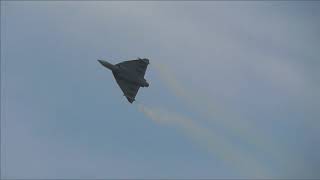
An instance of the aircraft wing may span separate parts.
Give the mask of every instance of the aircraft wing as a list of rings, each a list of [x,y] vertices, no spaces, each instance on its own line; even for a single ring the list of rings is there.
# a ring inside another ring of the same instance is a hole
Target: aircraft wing
[[[117,82],[117,83],[130,103],[132,103],[134,101],[140,87],[140,86],[133,84],[118,78],[116,75],[115,78]]]
[[[143,60],[139,59],[141,60],[131,60],[122,62],[117,64],[118,65],[119,65],[127,69],[129,69],[135,71],[140,77],[144,77],[147,67],[149,63],[149,60]]]

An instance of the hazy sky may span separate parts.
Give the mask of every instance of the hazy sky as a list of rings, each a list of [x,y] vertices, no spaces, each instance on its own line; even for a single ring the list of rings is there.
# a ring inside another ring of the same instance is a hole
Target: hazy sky
[[[1,1],[1,178],[194,178],[320,178],[320,70],[320,2],[273,2],[225,2],[221,1],[205,2],[106,2],[5,2]],[[146,109],[139,111],[137,104],[129,104],[118,87],[111,73],[98,63],[96,59],[104,59],[114,63],[139,57],[149,58],[151,63],[145,76],[150,84],[150,88],[141,88],[136,98]]]

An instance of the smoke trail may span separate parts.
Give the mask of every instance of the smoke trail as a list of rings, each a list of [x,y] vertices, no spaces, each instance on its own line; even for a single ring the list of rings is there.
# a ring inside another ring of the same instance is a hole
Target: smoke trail
[[[200,97],[195,93],[190,92],[179,83],[174,77],[173,73],[171,73],[167,67],[161,64],[153,63],[154,67],[158,70],[160,77],[168,86],[174,93],[176,95],[186,101],[192,108],[197,107],[205,111],[205,116],[212,118],[215,118],[215,122],[218,122],[218,115],[223,117],[223,121],[220,121],[222,126],[223,126],[227,129],[232,130],[237,138],[239,134],[243,134],[242,138],[246,138],[245,140],[251,141],[251,143],[257,144],[261,145],[260,141],[267,142],[260,137],[258,140],[255,136],[251,136],[254,134],[256,135],[256,133],[252,133],[253,129],[250,124],[251,123],[244,121],[246,120],[241,120],[241,124],[234,120],[236,118],[230,118],[230,115],[227,116],[226,113],[221,115],[222,110]]]
[[[253,176],[256,178],[265,178],[266,170],[263,168],[249,156],[245,156],[244,154],[240,154],[238,150],[230,143],[223,141],[215,134],[208,129],[201,126],[197,124],[191,119],[179,114],[171,112],[167,110],[158,108],[152,108],[141,104],[137,104],[139,111],[143,112],[145,115],[157,123],[176,126],[180,128],[189,136],[194,140],[201,143],[206,147],[208,151],[212,153],[218,158],[227,164],[227,165],[232,166],[241,172],[247,175]]]
[[[249,121],[244,119],[236,120],[240,118],[231,117],[229,113],[223,113],[223,111],[206,100],[204,98],[196,97],[197,93],[192,93],[187,90],[175,79],[173,73],[171,73],[167,67],[161,64],[157,64],[157,62],[153,63],[154,67],[158,70],[160,77],[168,86],[172,90],[174,94],[186,101],[192,108],[196,107],[201,110],[205,110],[204,115],[212,119],[216,126],[222,126],[228,134],[247,143],[254,145],[255,148],[262,152],[271,156],[273,160],[277,161],[286,167],[290,167],[293,163],[292,162],[292,157],[287,154],[282,152],[279,148],[280,146],[271,141],[271,140],[257,131],[255,129]]]

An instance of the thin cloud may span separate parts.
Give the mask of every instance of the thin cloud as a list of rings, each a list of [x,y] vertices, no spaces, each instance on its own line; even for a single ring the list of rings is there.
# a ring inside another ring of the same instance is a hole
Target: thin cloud
[[[286,149],[274,140],[263,134],[259,132],[252,122],[248,120],[231,115],[232,113],[225,109],[220,108],[207,100],[196,95],[202,93],[200,92],[195,93],[190,91],[179,82],[169,68],[163,64],[155,62],[153,63],[154,67],[158,70],[160,78],[164,81],[171,91],[177,96],[188,103],[188,104],[194,111],[195,107],[206,119],[210,119],[210,121],[213,125],[223,129],[224,135],[228,135],[235,139],[243,141],[250,144],[254,147],[256,151],[261,152],[266,155],[271,157],[273,162],[277,162],[276,165],[283,168],[293,167],[301,169],[305,163],[301,159],[297,160],[297,157],[295,157],[289,153],[288,149]],[[293,162],[299,161],[299,164]]]
[[[161,124],[178,127],[182,129],[184,133],[190,137],[197,142],[203,144],[207,149],[211,153],[216,157],[219,158],[231,167],[236,168],[241,174],[256,178],[267,178],[267,170],[252,157],[240,152],[240,150],[235,147],[230,143],[213,132],[208,129],[197,124],[193,119],[189,118],[177,113],[167,110],[163,108],[156,108],[141,104],[137,103],[139,111],[155,122]]]

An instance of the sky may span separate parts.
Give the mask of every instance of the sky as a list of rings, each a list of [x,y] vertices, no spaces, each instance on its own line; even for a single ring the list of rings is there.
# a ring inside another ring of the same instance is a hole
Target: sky
[[[110,1],[45,2],[1,1],[1,178],[22,178],[27,179],[46,178],[83,179],[102,178],[187,178],[191,179],[208,178],[320,178],[320,114],[319,110],[320,104],[320,35],[320,2],[314,1],[210,1],[161,2],[157,1],[116,2]],[[138,58],[150,58],[150,64],[145,77],[150,84],[149,88],[141,88],[136,98],[137,103],[129,104],[109,71],[97,63],[98,58],[114,63]]]

